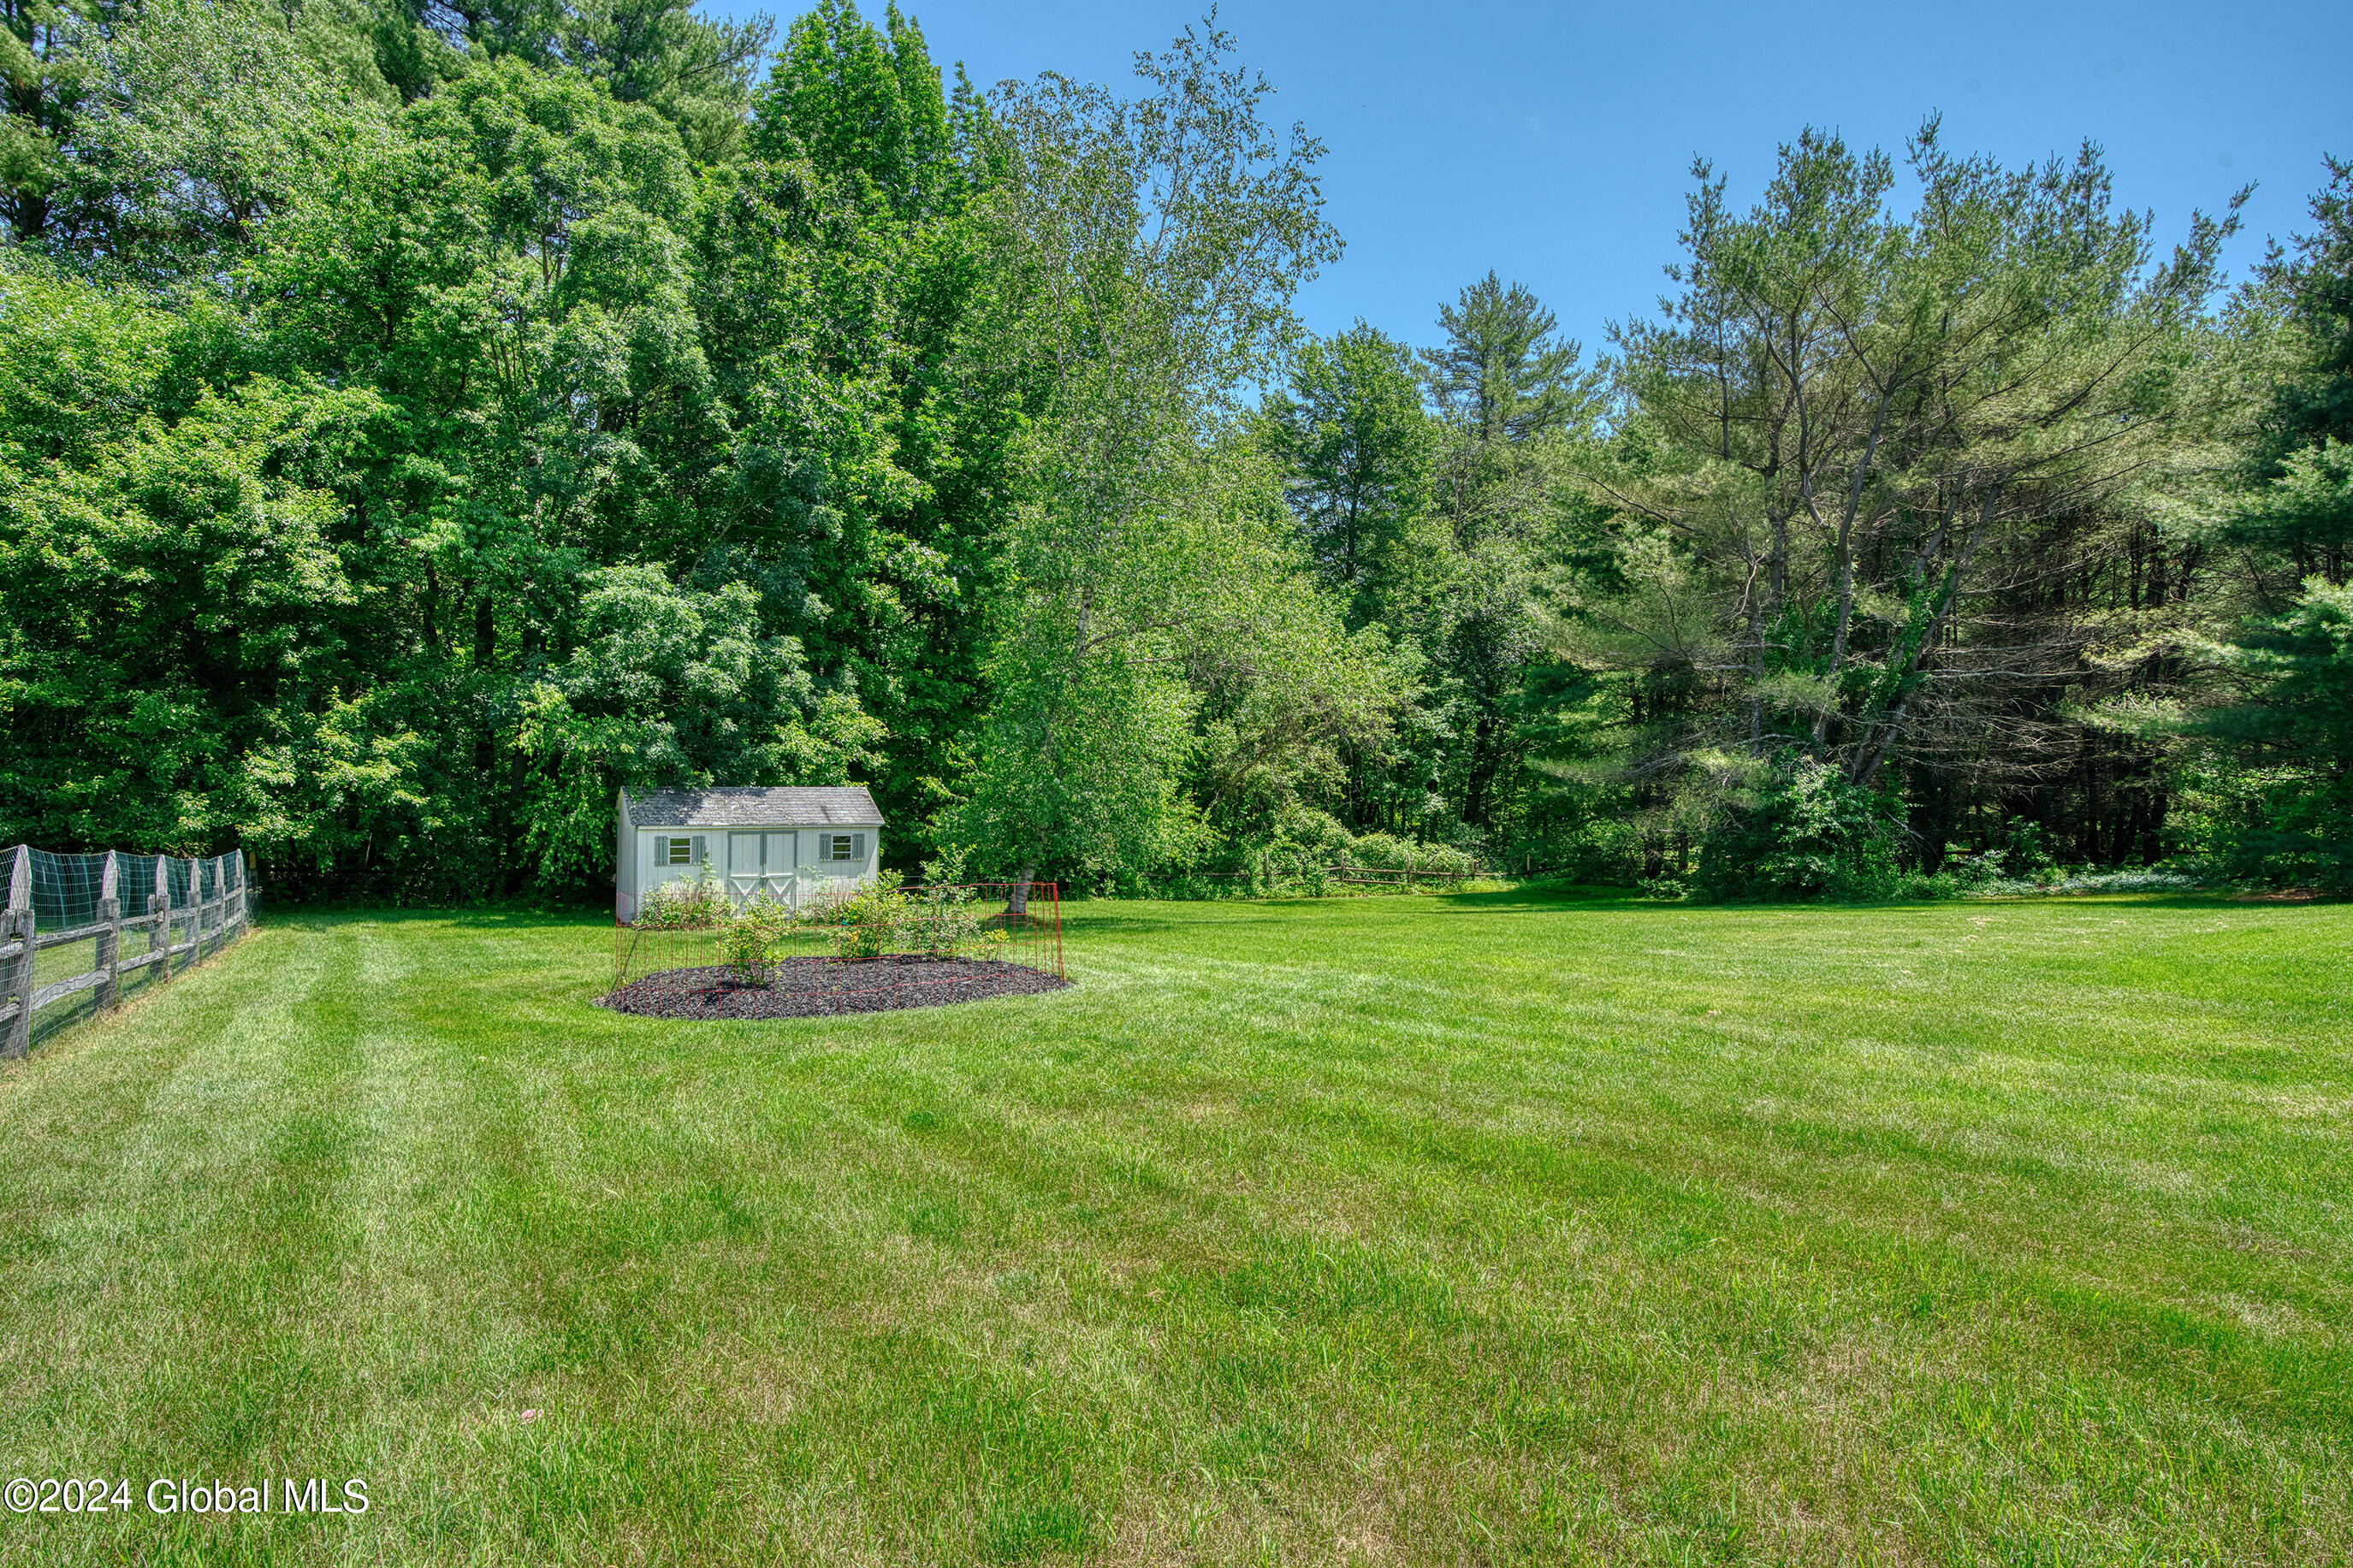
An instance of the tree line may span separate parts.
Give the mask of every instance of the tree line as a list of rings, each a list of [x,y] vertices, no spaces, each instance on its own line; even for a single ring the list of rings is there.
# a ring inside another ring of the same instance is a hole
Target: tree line
[[[0,153],[0,839],[199,853],[239,844],[278,886],[422,898],[590,891],[609,877],[614,791],[625,785],[869,782],[901,860],[1121,890],[1199,868],[1280,876],[1345,857],[1433,858],[1742,897],[1929,889],[1972,868],[2192,863],[2240,879],[2340,886],[2353,874],[2353,169],[2331,161],[2310,222],[2235,288],[2217,267],[2238,203],[2160,247],[2150,217],[2117,208],[2097,153],[2018,170],[1948,150],[1932,119],[1895,158],[1806,131],[1746,209],[1699,163],[1669,294],[1589,358],[1528,289],[1490,272],[1439,308],[1419,345],[1366,323],[1319,339],[1295,319],[1296,290],[1341,254],[1316,179],[1322,145],[1271,118],[1270,89],[1212,20],[1145,56],[1123,89],[1050,75],[982,90],[935,66],[914,21],[829,0],[787,25],[707,23],[682,1],[5,0],[8,111]]]

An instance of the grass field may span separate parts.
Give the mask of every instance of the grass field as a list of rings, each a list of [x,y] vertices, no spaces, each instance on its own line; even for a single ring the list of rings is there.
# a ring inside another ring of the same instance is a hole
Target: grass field
[[[1067,992],[840,1022],[683,1025],[598,1011],[610,932],[586,918],[279,915],[237,948],[0,1074],[0,1342],[5,1476],[232,1481],[364,1478],[364,1516],[0,1515],[5,1562],[278,1563],[2344,1563],[2353,1537],[2353,908],[2122,899],[1861,910],[1705,909],[1490,895],[1267,905],[1077,904]]]

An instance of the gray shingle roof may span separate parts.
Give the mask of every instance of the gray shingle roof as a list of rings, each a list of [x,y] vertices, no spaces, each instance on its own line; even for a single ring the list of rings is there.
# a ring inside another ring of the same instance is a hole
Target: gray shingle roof
[[[865,786],[794,787],[788,786],[658,790],[623,796],[632,826],[744,826],[881,824],[882,817]]]

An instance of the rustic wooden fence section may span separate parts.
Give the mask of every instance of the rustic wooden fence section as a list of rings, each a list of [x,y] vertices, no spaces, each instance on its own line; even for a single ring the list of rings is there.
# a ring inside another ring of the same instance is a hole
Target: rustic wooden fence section
[[[1367,868],[1342,866],[1328,868],[1327,879],[1335,884],[1377,886],[1402,886],[1409,890],[1415,890],[1418,883],[1433,885],[1451,884],[1477,879],[1489,874],[1477,868],[1460,872],[1425,869]]]
[[[25,1057],[30,1048],[36,1015],[58,1005],[80,1003],[98,1010],[112,1006],[131,985],[164,980],[232,941],[250,925],[252,889],[240,852],[196,860],[119,854],[58,856],[20,845],[4,852],[8,898],[0,918],[0,1058]],[[89,968],[45,975],[44,952],[61,956],[84,942],[94,958]]]
[[[1325,883],[1332,886],[1399,887],[1409,891],[1419,891],[1424,886],[1439,889],[1495,874],[1475,865],[1465,871],[1372,868],[1339,865],[1320,868]],[[1262,880],[1271,884],[1297,883],[1305,876],[1274,876],[1254,871],[1190,870],[1165,877],[1146,879],[1147,885],[1164,886],[1193,880]]]

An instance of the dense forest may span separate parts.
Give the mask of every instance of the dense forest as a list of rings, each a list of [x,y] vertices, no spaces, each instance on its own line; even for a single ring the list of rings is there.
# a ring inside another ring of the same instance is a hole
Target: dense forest
[[[1271,90],[1211,21],[1108,87],[1049,76],[980,90],[934,63],[914,21],[829,0],[786,26],[709,24],[678,0],[0,0],[0,842],[195,853],[242,845],[277,889],[419,899],[587,893],[609,883],[613,793],[625,784],[869,782],[886,810],[894,859],[1115,890],[1358,863],[1490,866],[1728,897],[1932,892],[1996,869],[2170,865],[2242,881],[2346,888],[2353,868],[2353,165],[2327,161],[2307,224],[2235,283],[2217,268],[2237,204],[2168,237],[2116,201],[2097,151],[2018,170],[1947,148],[1933,117],[1896,155],[1803,131],[1752,205],[1699,164],[1666,294],[1588,353],[1526,289],[1490,272],[1422,321],[1309,335],[1293,300],[1342,250],[1318,190],[1319,142],[1271,119]]]

